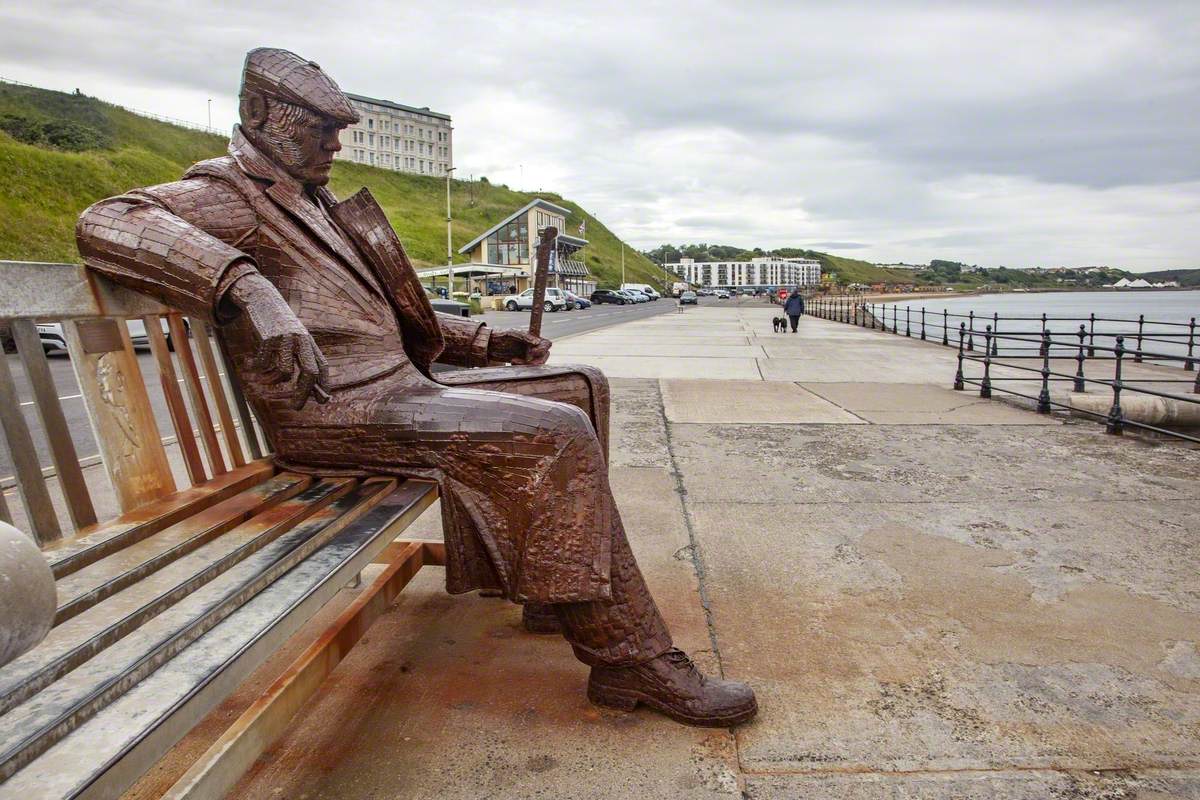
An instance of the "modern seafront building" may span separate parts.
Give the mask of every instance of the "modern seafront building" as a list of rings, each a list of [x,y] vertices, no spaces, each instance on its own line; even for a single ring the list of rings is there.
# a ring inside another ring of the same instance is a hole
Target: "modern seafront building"
[[[361,118],[357,124],[345,128],[340,135],[342,150],[336,154],[337,158],[387,169],[418,174],[445,176],[453,164],[451,116],[431,111],[428,107],[418,108],[386,100],[377,99],[348,93],[351,104],[359,113]]]
[[[542,199],[534,199],[497,223],[459,249],[459,253],[468,256],[470,263],[455,264],[453,270],[456,280],[468,280],[474,290],[485,296],[519,293],[532,286],[532,275],[535,264],[537,244],[544,229],[552,226],[558,230],[557,246],[549,268],[549,285],[568,290],[586,298],[596,288],[596,280],[574,255],[588,244],[588,240],[566,233],[566,222],[571,210]],[[447,267],[418,270],[418,275],[424,280],[434,281],[447,275]]]
[[[668,263],[663,266],[696,287],[736,289],[742,288],[769,289],[784,286],[808,286],[820,284],[821,268],[819,261],[802,258],[788,258],[767,256],[753,258],[749,261],[713,262],[697,262],[689,258],[683,258],[679,263]]]

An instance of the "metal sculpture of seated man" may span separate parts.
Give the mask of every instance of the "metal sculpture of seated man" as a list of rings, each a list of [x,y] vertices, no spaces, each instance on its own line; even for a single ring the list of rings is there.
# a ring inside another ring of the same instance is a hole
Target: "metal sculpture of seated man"
[[[558,628],[591,671],[587,695],[598,704],[630,710],[640,702],[687,724],[726,726],[747,720],[757,711],[753,692],[742,683],[707,678],[675,647],[632,555],[606,474],[609,392],[604,375],[589,367],[543,367],[551,343],[537,336],[434,313],[402,246],[373,198],[365,190],[340,203],[326,187],[342,129],[359,118],[347,98],[318,65],[284,50],[261,48],[247,54],[240,97],[240,118],[226,156],[196,164],[177,182],[137,190],[95,204],[83,213],[77,227],[78,247],[90,268],[182,311],[211,320],[282,467],[319,474],[385,474],[437,480],[441,487],[449,592],[486,590],[526,605],[529,626]],[[430,375],[433,360],[470,369]]]

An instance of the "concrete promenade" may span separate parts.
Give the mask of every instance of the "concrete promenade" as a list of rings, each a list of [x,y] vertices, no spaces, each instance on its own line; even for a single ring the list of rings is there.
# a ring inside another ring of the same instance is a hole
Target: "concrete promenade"
[[[1200,798],[1200,450],[1103,435],[1102,426],[1048,417],[950,389],[955,363],[950,349],[806,317],[798,335],[771,333],[772,305],[703,306],[578,336],[556,344],[553,361],[594,363],[611,375],[614,391],[612,482],[635,549],[678,642],[709,669],[749,681],[760,695],[760,717],[733,732],[686,729],[645,710],[624,714],[593,709],[583,695],[586,672],[558,637],[524,634],[517,609],[495,599],[444,595],[439,570],[424,570],[231,796],[242,798],[925,798]],[[293,646],[179,747],[178,759],[202,751],[218,722],[228,723],[295,651]],[[170,782],[179,767],[169,761],[130,795],[138,798]],[[427,536],[440,535],[436,514],[417,523]]]

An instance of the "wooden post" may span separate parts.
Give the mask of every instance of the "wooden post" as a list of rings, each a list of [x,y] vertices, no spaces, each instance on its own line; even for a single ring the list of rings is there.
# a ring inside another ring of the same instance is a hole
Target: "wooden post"
[[[557,228],[548,225],[542,232],[540,241],[536,249],[536,263],[534,277],[534,289],[531,312],[529,331],[533,336],[540,336],[544,311],[545,296],[547,285],[550,259],[558,234]]]

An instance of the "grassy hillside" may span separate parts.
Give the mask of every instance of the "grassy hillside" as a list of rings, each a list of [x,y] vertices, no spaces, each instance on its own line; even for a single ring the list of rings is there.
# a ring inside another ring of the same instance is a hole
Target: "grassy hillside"
[[[1200,269],[1173,269],[1144,273],[1139,276],[1150,282],[1178,281],[1181,286],[1200,286]]]
[[[0,259],[47,261],[78,261],[72,232],[77,214],[94,201],[136,187],[176,180],[193,162],[225,153],[225,138],[148,119],[90,97],[0,83]],[[335,193],[344,198],[366,185],[379,201],[417,265],[445,264],[445,182],[436,178],[395,172],[338,161],[330,184]],[[538,195],[573,210],[566,228],[574,234],[581,220],[587,219],[586,236],[592,243],[578,254],[604,287],[620,283],[620,241],[605,226],[574,203],[555,195],[517,192],[481,181],[452,181],[453,237],[455,250]],[[666,274],[636,250],[626,248],[626,279],[661,285]]]

